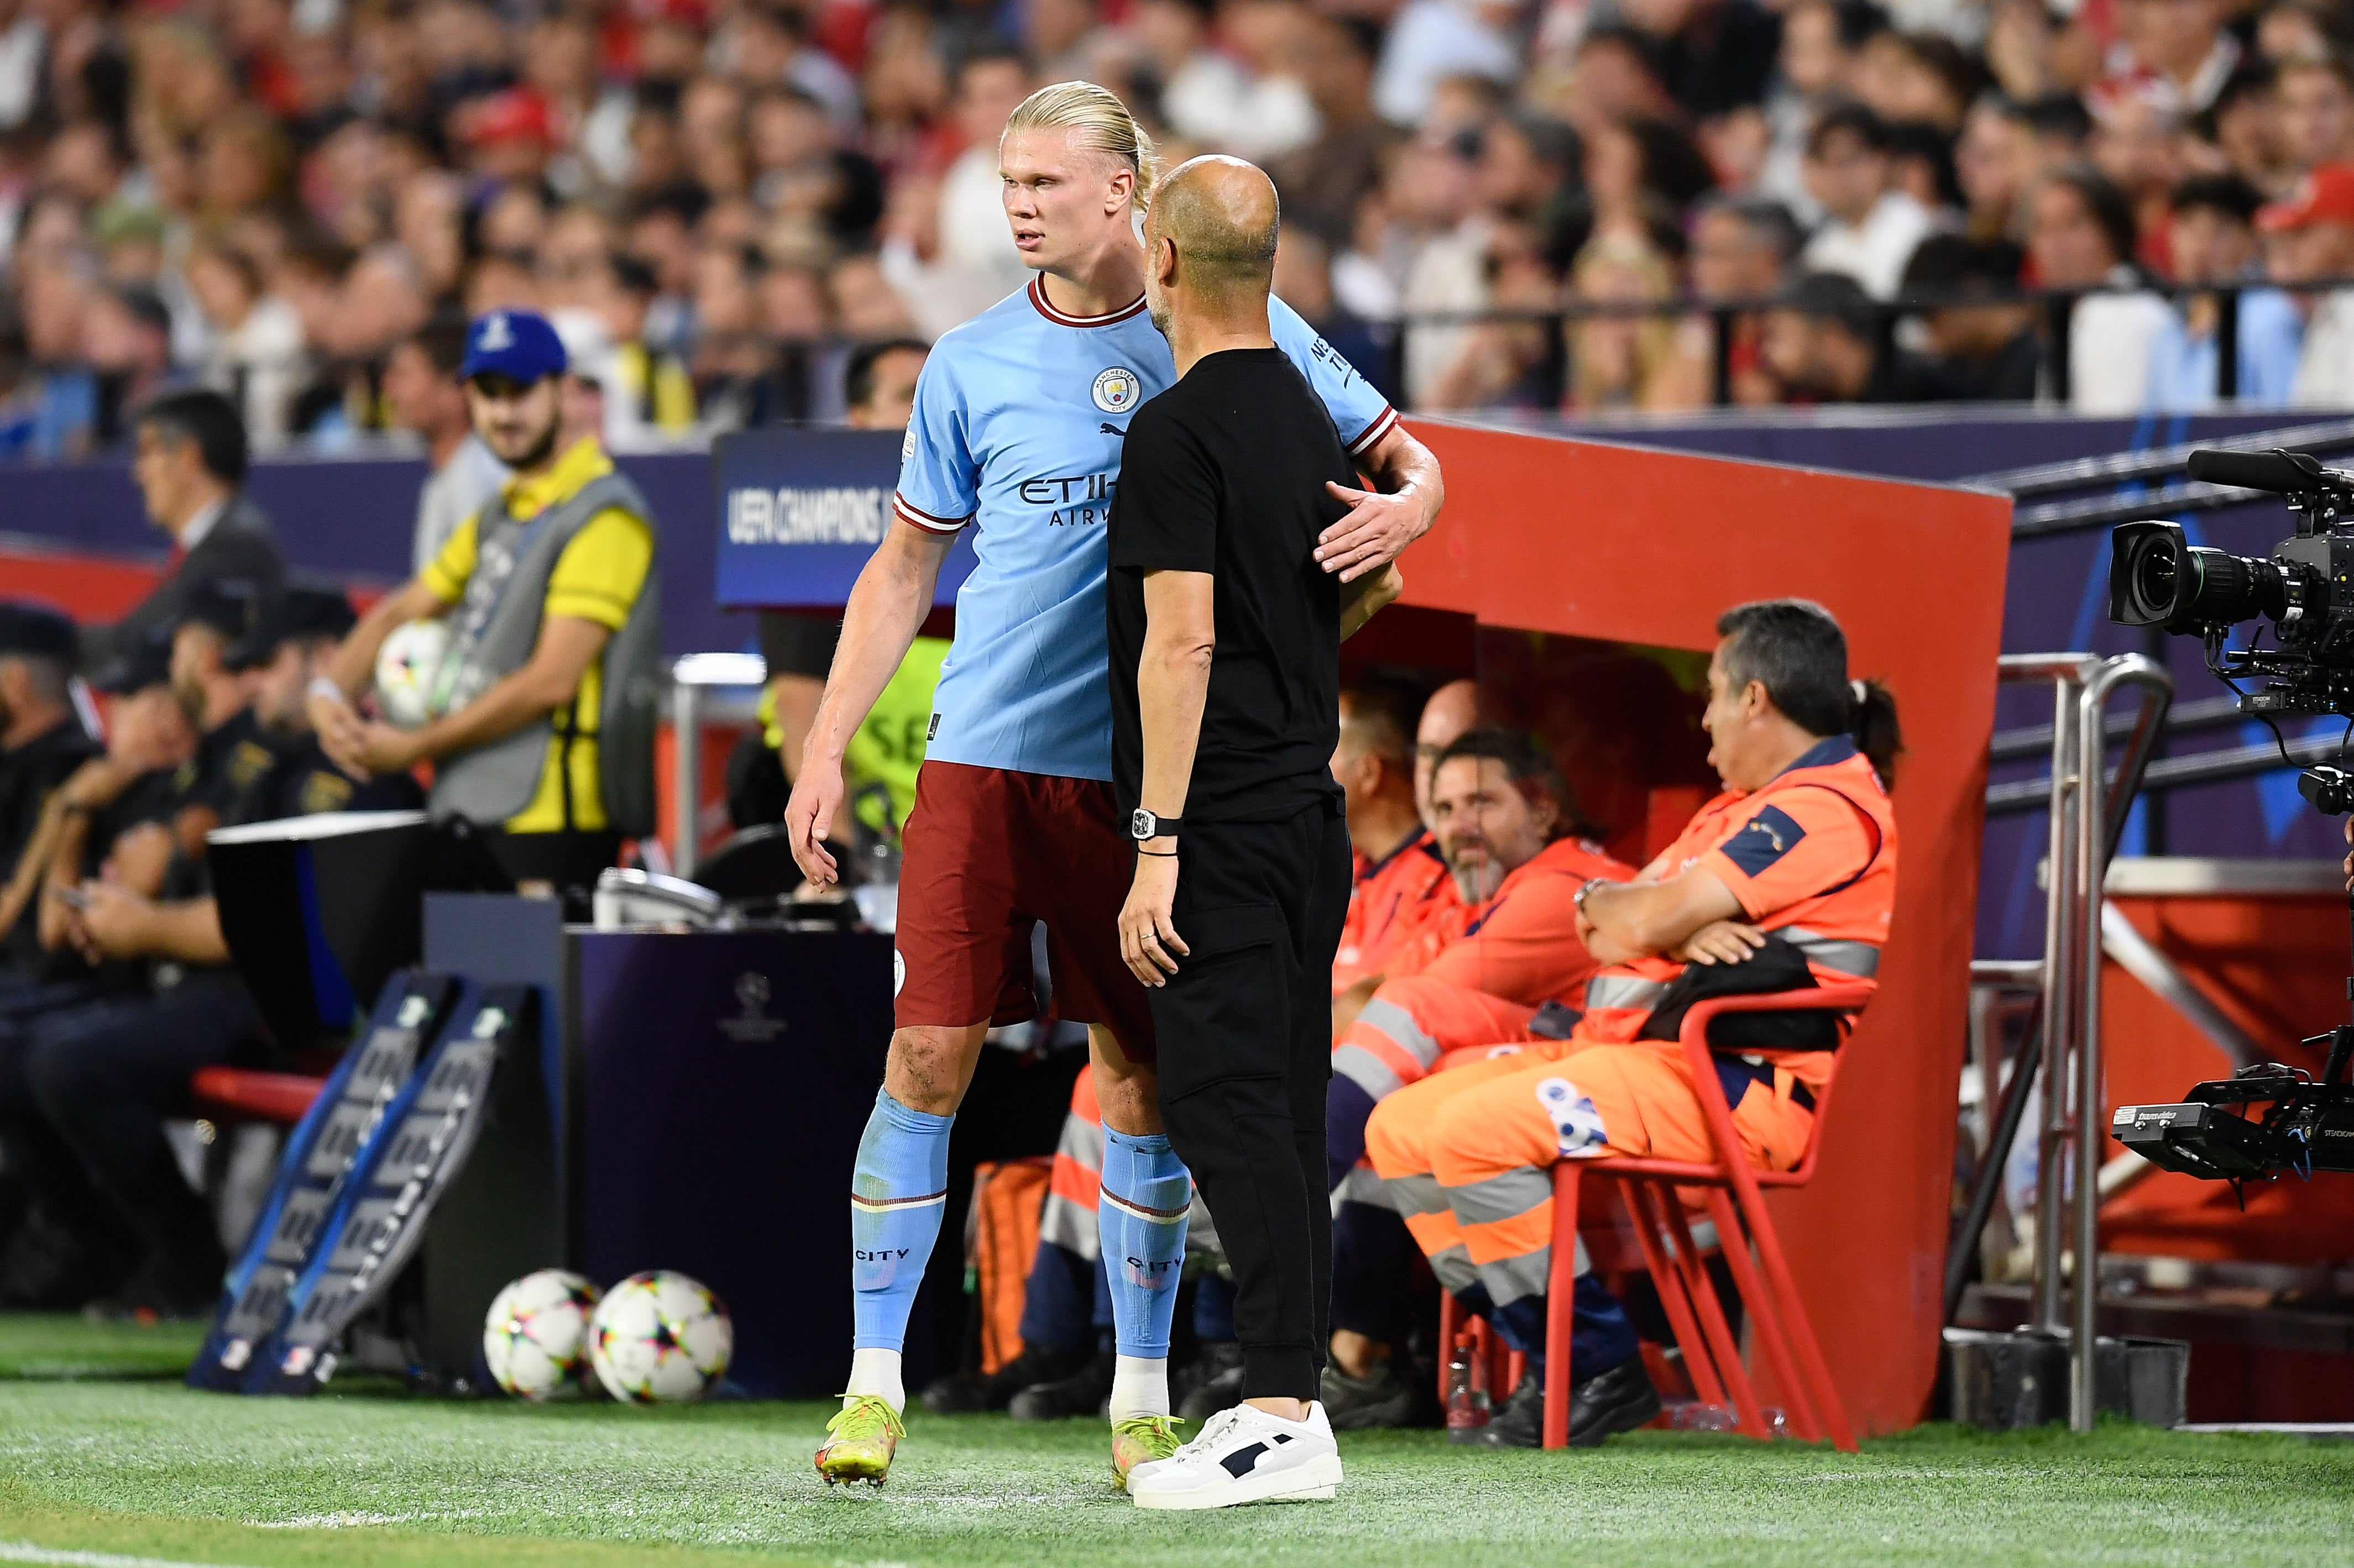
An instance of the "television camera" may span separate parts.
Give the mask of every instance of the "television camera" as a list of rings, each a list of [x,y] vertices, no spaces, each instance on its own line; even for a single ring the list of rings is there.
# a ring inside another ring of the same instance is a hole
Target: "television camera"
[[[2190,546],[2181,526],[2158,520],[2125,524],[2113,535],[2110,612],[2113,621],[2201,638],[2209,668],[2236,694],[2240,711],[2270,722],[2274,715],[2340,715],[2354,720],[2354,473],[2325,467],[2310,455],[2278,450],[2266,452],[2193,451],[2186,465],[2190,479],[2279,494],[2296,520],[2296,532],[2265,559]],[[2270,1179],[2282,1171],[2354,1171],[2354,1023],[2303,1042],[2327,1053],[2321,1076],[2274,1062],[2251,1065],[2231,1078],[2199,1084],[2180,1104],[2119,1107],[2112,1118],[2112,1137],[2162,1168],[2213,1180]],[[2354,771],[2324,764],[2302,771],[2299,790],[2318,811],[2334,817],[2354,810]],[[2270,622],[2273,646],[2227,647],[2232,627],[2258,619]]]

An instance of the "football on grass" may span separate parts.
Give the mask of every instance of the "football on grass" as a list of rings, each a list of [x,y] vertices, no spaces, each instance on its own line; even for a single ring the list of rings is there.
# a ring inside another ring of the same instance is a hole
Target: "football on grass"
[[[579,1275],[558,1269],[541,1269],[507,1285],[493,1300],[483,1326],[484,1360],[497,1385],[510,1394],[538,1402],[576,1385],[588,1357],[588,1323],[600,1298],[593,1283]]]
[[[618,1400],[642,1404],[697,1400],[724,1374],[732,1354],[733,1326],[724,1307],[707,1288],[688,1276],[668,1271],[650,1271],[633,1275],[612,1287],[594,1311],[589,1332],[590,1361],[599,1382]]]

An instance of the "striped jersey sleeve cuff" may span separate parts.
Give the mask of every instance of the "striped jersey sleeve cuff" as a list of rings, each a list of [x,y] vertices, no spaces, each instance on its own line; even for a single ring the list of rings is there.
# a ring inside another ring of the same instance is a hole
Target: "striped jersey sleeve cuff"
[[[1352,457],[1360,456],[1380,442],[1398,423],[1399,415],[1394,407],[1385,406],[1380,414],[1355,440],[1348,446],[1347,450]]]
[[[958,519],[938,517],[913,506],[901,494],[894,493],[893,509],[896,515],[905,522],[930,533],[946,535],[958,533],[971,520],[972,513]]]

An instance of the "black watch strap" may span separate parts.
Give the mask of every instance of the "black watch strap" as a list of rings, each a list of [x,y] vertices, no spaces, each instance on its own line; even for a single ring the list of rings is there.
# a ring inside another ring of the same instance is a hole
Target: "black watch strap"
[[[1175,817],[1161,817],[1140,806],[1132,812],[1129,829],[1130,836],[1135,842],[1142,842],[1157,837],[1177,835],[1182,829],[1182,819]]]

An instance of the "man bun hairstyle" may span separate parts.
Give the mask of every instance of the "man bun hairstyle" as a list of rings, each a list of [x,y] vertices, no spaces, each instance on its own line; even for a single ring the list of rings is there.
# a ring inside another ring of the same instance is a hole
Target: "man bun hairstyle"
[[[1897,759],[1903,747],[1893,695],[1876,680],[1850,680],[1845,633],[1827,609],[1810,600],[1788,599],[1746,603],[1725,611],[1717,621],[1726,680],[1736,688],[1759,681],[1776,709],[1800,728],[1821,738],[1845,735],[1852,740],[1884,782],[1893,786]]]
[[[1605,832],[1582,817],[1571,788],[1547,752],[1523,729],[1490,724],[1469,729],[1441,751],[1434,765],[1434,774],[1451,761],[1462,758],[1497,761],[1504,767],[1508,780],[1533,806],[1540,795],[1553,804],[1557,814],[1552,838],[1575,837],[1600,840]]]
[[[1079,132],[1081,145],[1126,164],[1136,177],[1130,203],[1139,212],[1146,207],[1160,174],[1160,160],[1151,138],[1118,97],[1103,87],[1086,81],[1065,81],[1039,89],[1018,105],[1007,121],[1003,135],[1036,130],[1060,129]]]

